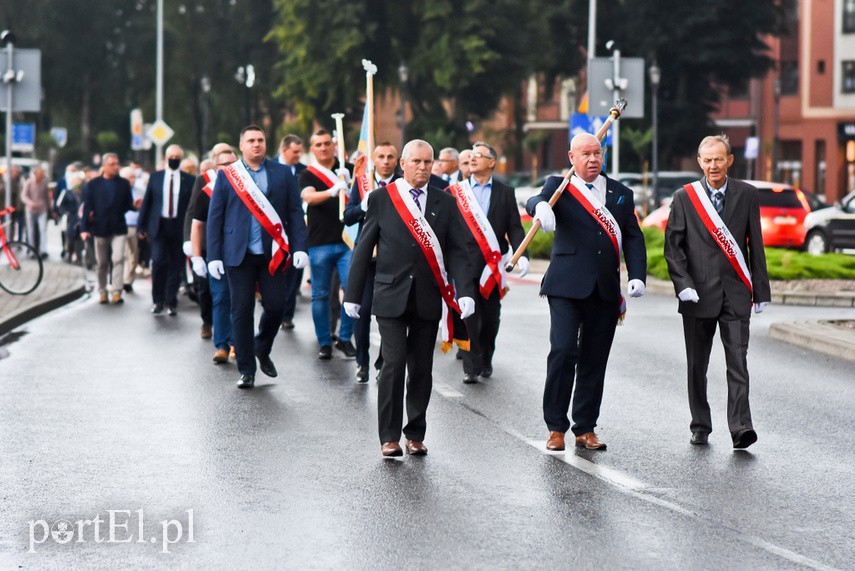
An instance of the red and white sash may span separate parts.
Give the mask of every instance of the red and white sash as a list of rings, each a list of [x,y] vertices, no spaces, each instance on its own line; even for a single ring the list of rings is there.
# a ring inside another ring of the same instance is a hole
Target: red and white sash
[[[622,234],[619,226],[613,215],[585,184],[578,186],[571,180],[566,189],[583,207],[605,231],[611,242],[616,254],[617,267],[620,268],[622,252]],[[621,294],[618,321],[622,322],[626,312],[626,298]]]
[[[289,243],[283,225],[279,216],[264,194],[251,177],[243,161],[239,160],[222,169],[237,195],[266,232],[272,237],[272,257],[268,267],[269,272],[272,276],[284,260],[283,273],[290,265],[291,261]]]
[[[205,184],[202,189],[206,194],[209,198],[211,198],[216,178],[216,171],[212,169],[209,169],[202,174]]]
[[[399,185],[396,181],[386,186],[393,205],[407,228],[411,233],[424,254],[436,281],[443,299],[441,327],[443,352],[450,350],[453,337],[453,329],[452,318],[449,307],[460,314],[453,286],[449,283],[445,267],[443,254],[437,236],[425,218],[419,207],[413,199],[406,184]]]
[[[360,197],[360,201],[364,200],[366,195],[374,189],[369,187],[369,179],[366,174],[362,174],[356,177],[356,182]]]
[[[457,199],[457,205],[481,252],[484,257],[486,264],[479,279],[480,293],[485,299],[489,297],[494,287],[499,286],[501,299],[509,291],[505,275],[501,269],[502,255],[496,235],[484,212],[476,198],[467,180],[450,185],[449,190]]]
[[[710,199],[707,191],[699,180],[684,186],[690,200],[705,227],[718,245],[733,268],[743,283],[748,287],[749,291],[753,293],[751,274],[743,254],[736,240],[715,209]]]
[[[319,190],[322,190],[330,189],[339,179],[331,170],[317,163],[313,163],[306,168],[310,172],[325,184],[327,188]]]

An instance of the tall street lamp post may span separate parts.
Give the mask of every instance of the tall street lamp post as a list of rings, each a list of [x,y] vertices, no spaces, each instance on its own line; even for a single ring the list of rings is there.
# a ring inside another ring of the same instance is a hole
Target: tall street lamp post
[[[780,173],[778,165],[779,161],[779,120],[780,108],[781,86],[780,78],[776,78],[773,85],[774,110],[773,123],[772,159],[771,177],[774,182],[779,182]]]
[[[209,96],[211,89],[211,81],[208,75],[204,74],[200,80],[200,85],[202,92],[202,118],[201,141],[201,153],[205,153],[208,147],[209,112]]]
[[[409,71],[406,63],[402,62],[398,68],[398,72],[400,83],[399,91],[400,95],[400,108],[398,114],[398,120],[401,136],[401,151],[406,143],[406,109],[407,89],[408,73]]]
[[[652,189],[653,207],[655,208],[659,203],[658,180],[659,169],[658,164],[658,91],[661,78],[661,70],[655,61],[648,70],[649,74],[649,78],[652,89],[652,153],[651,153],[653,177],[652,182]]]

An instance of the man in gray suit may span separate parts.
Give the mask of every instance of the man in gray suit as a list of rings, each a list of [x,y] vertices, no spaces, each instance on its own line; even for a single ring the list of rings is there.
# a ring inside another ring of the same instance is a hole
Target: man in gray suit
[[[683,319],[688,369],[688,393],[692,420],[690,426],[692,444],[706,445],[712,428],[710,409],[707,397],[707,371],[713,338],[718,324],[726,358],[728,391],[727,417],[734,448],[743,449],[756,442],[757,436],[752,424],[749,403],[749,376],[747,368],[747,354],[752,303],[756,314],[762,312],[771,297],[761,230],[758,189],[744,182],[727,177],[727,172],[734,159],[728,137],[721,135],[705,137],[698,147],[698,161],[705,175],[702,179],[677,191],[674,195],[666,231],[665,255]]]

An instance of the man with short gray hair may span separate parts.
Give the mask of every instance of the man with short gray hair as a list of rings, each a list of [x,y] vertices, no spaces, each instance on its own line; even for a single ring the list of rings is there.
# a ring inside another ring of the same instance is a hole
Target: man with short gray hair
[[[459,169],[459,153],[455,148],[447,147],[440,150],[438,157],[438,161],[441,165],[441,177],[447,185],[453,184],[462,179],[462,174]]]

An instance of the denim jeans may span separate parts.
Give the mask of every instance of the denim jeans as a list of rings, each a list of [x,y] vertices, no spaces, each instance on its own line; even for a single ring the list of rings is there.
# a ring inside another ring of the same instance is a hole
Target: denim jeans
[[[224,276],[219,279],[215,279],[209,275],[208,278],[210,293],[212,301],[213,343],[217,349],[225,349],[227,352],[233,344],[232,336],[230,292],[228,280]]]
[[[333,268],[337,268],[341,281],[342,287],[346,288],[352,252],[345,243],[316,246],[308,248],[311,272],[312,300],[312,315],[317,339],[321,346],[328,346],[332,344],[330,328],[329,302],[331,276]],[[344,342],[350,341],[353,328],[353,321],[341,308],[340,314],[341,323],[339,334],[339,339]],[[338,291],[332,293],[338,296]]]

